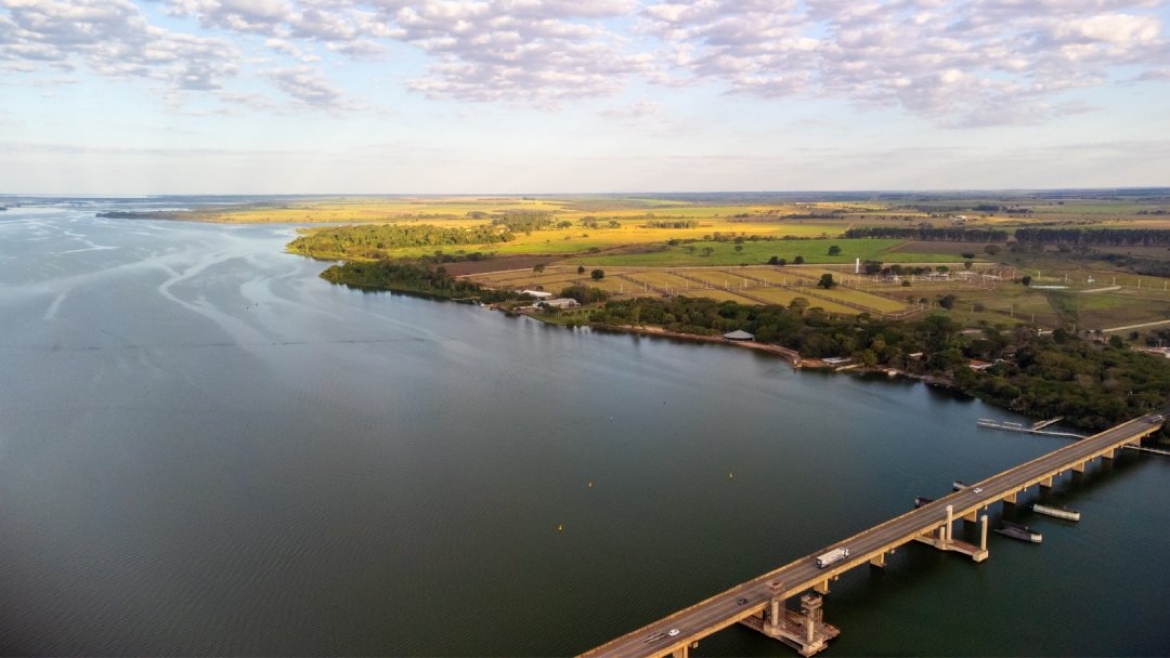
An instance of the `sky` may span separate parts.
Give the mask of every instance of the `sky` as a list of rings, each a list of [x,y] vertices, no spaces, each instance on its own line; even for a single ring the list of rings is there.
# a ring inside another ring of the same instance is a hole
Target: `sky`
[[[736,191],[939,190],[1170,186],[1170,0],[693,0],[139,0],[0,0],[0,194],[535,194]]]

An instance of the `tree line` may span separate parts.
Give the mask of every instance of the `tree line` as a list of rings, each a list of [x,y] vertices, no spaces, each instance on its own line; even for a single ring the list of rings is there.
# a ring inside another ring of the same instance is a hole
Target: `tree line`
[[[415,294],[437,299],[476,299],[484,303],[495,303],[527,297],[512,291],[487,289],[476,283],[451,276],[441,267],[431,268],[415,264],[383,260],[375,262],[349,262],[329,267],[321,273],[320,277],[332,283],[367,290],[384,290]]]
[[[1022,227],[1015,230],[1015,239],[1021,243],[1044,244],[1063,244],[1075,247],[1104,246],[1170,246],[1170,229],[1148,229],[1136,228],[1126,229],[1096,228],[1092,229],[1066,228]]]
[[[647,222],[642,226],[646,228],[665,229],[676,229],[695,228],[699,226],[698,220],[656,220]]]
[[[550,212],[538,211],[510,211],[495,217],[490,221],[493,225],[505,227],[510,231],[528,233],[549,228],[553,225],[553,216]]]
[[[1009,236],[1008,231],[1000,229],[945,227],[934,227],[926,224],[915,227],[898,227],[886,226],[858,227],[847,229],[844,234],[844,238],[894,238],[927,241],[999,243],[1006,242]]]

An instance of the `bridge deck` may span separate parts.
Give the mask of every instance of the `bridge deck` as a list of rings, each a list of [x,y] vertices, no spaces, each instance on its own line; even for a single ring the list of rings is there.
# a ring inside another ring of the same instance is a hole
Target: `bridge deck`
[[[787,599],[818,586],[827,586],[829,580],[851,569],[883,556],[897,547],[939,530],[947,524],[947,506],[951,507],[953,520],[974,515],[996,502],[1006,499],[1014,500],[1015,495],[1069,470],[1080,468],[1089,461],[1102,456],[1111,457],[1120,446],[1140,443],[1141,439],[1160,428],[1159,417],[1170,413],[1163,410],[1124,423],[997,474],[921,507],[896,517],[684,609],[584,653],[582,657],[613,656],[666,656],[676,653],[683,655],[691,644],[720,630],[763,612],[773,597]],[[849,548],[849,557],[824,569],[816,567],[816,556],[838,547]],[[667,633],[673,629],[680,631],[672,636]]]

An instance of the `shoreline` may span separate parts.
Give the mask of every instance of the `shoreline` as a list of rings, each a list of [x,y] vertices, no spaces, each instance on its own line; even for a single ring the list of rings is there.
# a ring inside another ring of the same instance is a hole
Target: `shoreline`
[[[827,366],[818,359],[804,359],[794,350],[777,345],[768,344],[751,341],[731,341],[717,335],[709,336],[676,332],[652,326],[639,326],[629,325],[615,326],[590,324],[591,328],[600,331],[612,331],[616,333],[625,333],[660,337],[697,342],[735,346],[778,355],[788,361],[795,369],[810,368],[823,368]]]

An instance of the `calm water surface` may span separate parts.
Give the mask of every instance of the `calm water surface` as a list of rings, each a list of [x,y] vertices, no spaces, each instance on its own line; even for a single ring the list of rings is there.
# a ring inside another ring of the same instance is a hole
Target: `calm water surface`
[[[13,208],[0,219],[0,652],[33,655],[563,655],[581,651],[908,509],[915,495],[943,495],[953,479],[976,480],[1061,445],[1062,440],[976,430],[977,417],[1023,419],[912,384],[793,372],[783,361],[742,350],[552,328],[477,308],[336,288],[316,277],[324,265],[280,252],[295,229],[98,219],[91,208]],[[1170,459],[1129,455],[1078,480],[1065,476],[1055,497],[1085,513],[1080,524],[1025,517],[1046,535],[1042,547],[993,538],[990,561],[979,565],[917,545],[899,550],[887,570],[856,570],[834,584],[825,613],[843,632],[826,655],[1140,655],[1170,653],[1165,594],[1170,591]],[[696,655],[796,655],[741,628],[705,640]]]

